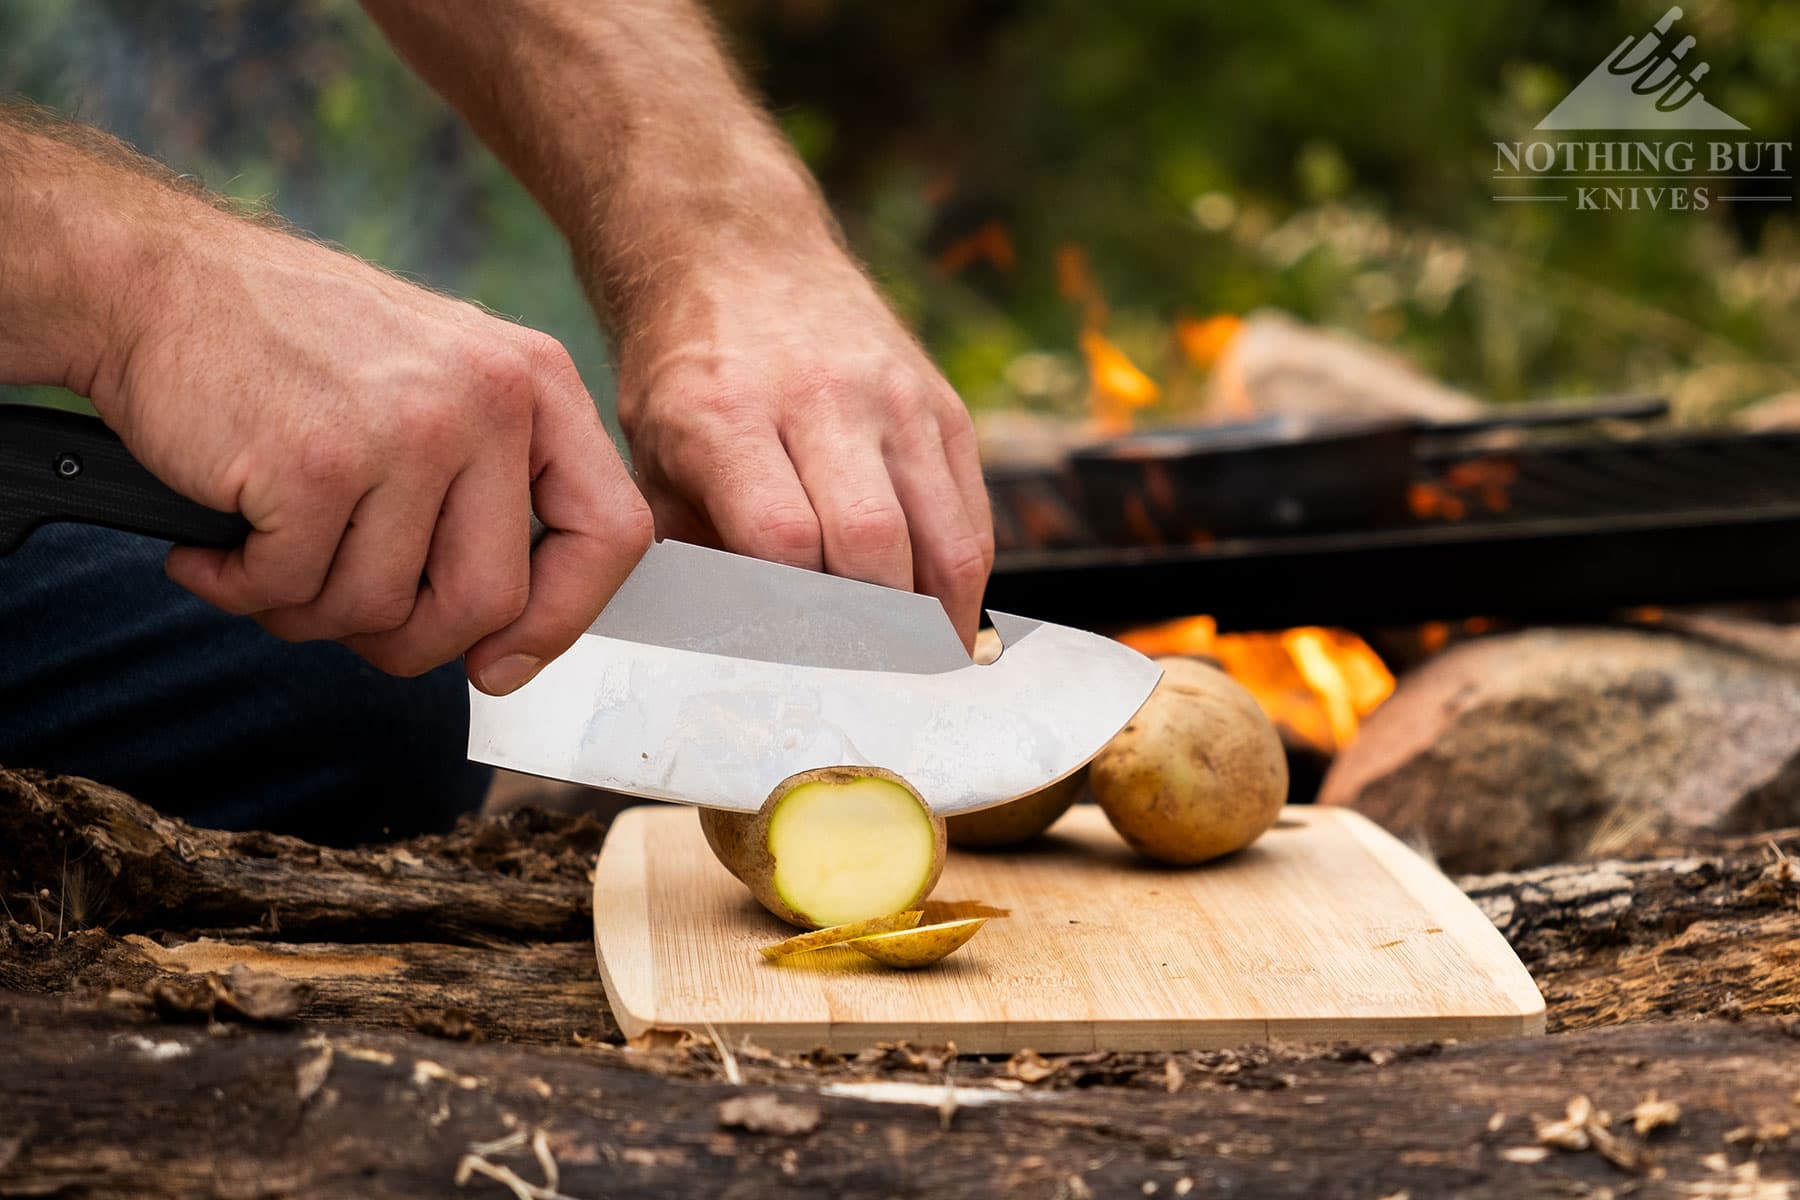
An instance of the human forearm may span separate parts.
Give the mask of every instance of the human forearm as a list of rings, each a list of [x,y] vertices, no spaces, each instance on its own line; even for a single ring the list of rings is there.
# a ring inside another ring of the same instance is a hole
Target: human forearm
[[[827,257],[841,264],[834,227],[815,185],[788,145],[738,83],[701,8],[690,0],[516,0],[501,4],[446,4],[432,0],[364,0],[364,6],[411,64],[458,109],[528,187],[564,232],[594,297],[621,333],[649,309],[676,302],[728,256]]]
[[[407,59],[459,108],[563,227],[592,296],[612,327],[618,415],[660,534],[939,596],[966,641],[972,640],[992,550],[991,526],[969,418],[961,402],[841,244],[819,192],[785,141],[738,84],[700,7],[691,0],[513,0],[452,4],[437,0],[362,0]]]
[[[174,208],[206,205],[180,192],[172,180],[123,145],[93,130],[62,124],[34,109],[0,107],[0,383],[63,385],[86,396],[107,388],[122,358],[115,350],[132,337],[131,311],[144,281],[154,276],[162,245],[155,232]]]
[[[228,211],[231,207],[96,132],[23,112],[0,124],[0,381],[63,383],[85,394],[138,460],[177,491],[214,508],[240,511],[253,528],[244,546],[228,552],[180,546],[167,559],[170,576],[202,597],[292,640],[334,637],[390,672],[412,675],[461,654],[474,682],[498,694],[516,689],[587,628],[649,541],[649,513],[610,445],[576,369],[554,340],[395,278],[356,258]],[[534,551],[525,535],[533,512],[549,530]]]

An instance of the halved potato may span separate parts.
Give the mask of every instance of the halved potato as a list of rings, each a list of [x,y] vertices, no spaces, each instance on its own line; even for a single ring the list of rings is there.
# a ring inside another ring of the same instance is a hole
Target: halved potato
[[[718,859],[776,916],[802,928],[818,929],[916,909],[935,885],[943,867],[946,850],[945,824],[902,777],[880,768],[855,766],[823,768],[794,775],[776,786],[757,814],[700,809],[701,826]]]

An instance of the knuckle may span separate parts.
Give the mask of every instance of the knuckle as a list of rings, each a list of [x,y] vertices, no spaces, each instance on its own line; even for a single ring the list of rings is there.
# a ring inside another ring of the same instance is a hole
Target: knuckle
[[[786,562],[809,563],[817,557],[820,549],[821,537],[818,519],[810,509],[798,503],[781,502],[769,505],[757,517],[751,532],[756,544],[755,548],[760,554]]]
[[[907,540],[908,530],[905,514],[896,503],[878,498],[865,498],[853,502],[835,516],[833,523],[841,537],[855,546],[886,549],[902,544]]]
[[[536,374],[561,382],[579,379],[579,372],[571,355],[564,345],[553,336],[536,331],[531,331],[525,336],[524,347],[526,356]]]
[[[411,617],[416,601],[416,592],[403,593],[395,591],[376,593],[365,597],[345,616],[344,623],[350,633],[374,634],[391,632],[404,626]]]
[[[486,626],[484,634],[506,628],[518,621],[527,608],[531,592],[529,578],[522,578],[496,587],[485,589],[476,611],[479,623]]]
[[[619,546],[632,552],[635,557],[641,557],[654,540],[655,532],[654,518],[648,504],[634,490],[631,502],[622,508],[617,516],[613,536]]]
[[[890,377],[882,381],[877,391],[878,398],[885,412],[896,417],[914,417],[924,415],[928,410],[927,401],[928,393],[920,387],[915,379]]]
[[[465,440],[460,418],[452,403],[434,393],[413,393],[396,401],[390,412],[391,432],[407,455],[431,458],[452,451]]]
[[[462,348],[461,370],[472,383],[484,410],[492,411],[522,403],[529,406],[533,392],[533,354],[508,339],[481,338],[472,340]]]
[[[320,489],[334,489],[357,481],[360,475],[363,456],[356,442],[333,431],[323,431],[306,438],[292,461],[297,475],[307,484]]]
[[[975,586],[985,580],[991,569],[994,553],[991,534],[972,534],[949,541],[936,557],[938,570],[945,579],[960,585]]]
[[[973,420],[968,410],[952,393],[942,411],[938,413],[936,422],[940,440],[947,450],[958,451],[966,447],[972,451],[977,440]]]
[[[323,579],[315,581],[294,576],[289,577],[262,579],[251,578],[246,589],[246,608],[251,611],[272,611],[302,609],[314,604],[322,593],[324,583]]]
[[[727,433],[743,422],[746,414],[755,407],[755,399],[751,392],[743,387],[715,383],[696,392],[691,402],[691,411],[707,432]]]
[[[385,674],[402,678],[414,678],[427,672],[438,664],[415,649],[403,645],[397,640],[378,640],[360,642],[354,648],[367,661]]]

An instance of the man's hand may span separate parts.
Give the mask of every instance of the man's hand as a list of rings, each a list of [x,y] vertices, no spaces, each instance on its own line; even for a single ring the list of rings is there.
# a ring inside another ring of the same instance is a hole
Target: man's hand
[[[230,220],[215,220],[202,236],[184,238],[118,366],[115,385],[95,405],[145,465],[178,490],[215,508],[240,510],[256,529],[240,550],[174,549],[167,561],[171,578],[222,609],[247,614],[285,640],[340,639],[383,671],[410,676],[465,654],[470,678],[488,692],[510,693],[575,641],[628,574],[651,539],[645,504],[621,464],[569,357],[554,340],[406,283],[324,247]],[[528,528],[533,508],[550,531],[533,553]]]
[[[686,274],[681,298],[626,329],[619,342],[619,414],[660,535],[715,544],[775,561],[934,595],[941,600],[966,643],[973,640],[992,554],[992,532],[970,419],[962,403],[863,277],[833,246],[797,271],[788,257],[769,264],[740,253],[711,272]]]
[[[0,275],[13,283],[1,300],[0,380],[64,383],[81,391],[145,466],[181,493],[217,509],[242,512],[255,529],[239,550],[174,549],[166,562],[171,578],[225,611],[249,615],[283,639],[340,639],[382,670],[412,676],[464,654],[471,680],[494,694],[515,690],[581,635],[641,556],[651,537],[651,516],[614,450],[573,364],[554,340],[389,276],[345,254],[226,214],[167,180],[148,179],[52,139],[0,125],[0,165],[30,163],[28,176],[0,171],[0,215],[10,219]],[[529,524],[533,509],[550,531],[533,552]]]
[[[449,6],[427,0],[362,0],[366,8],[417,70],[453,102],[557,220],[617,341],[620,413],[662,534],[714,541],[732,550],[934,594],[942,600],[965,641],[972,642],[993,550],[990,519],[967,411],[835,239],[831,218],[804,168],[734,78],[695,0],[512,0],[506,5]]]

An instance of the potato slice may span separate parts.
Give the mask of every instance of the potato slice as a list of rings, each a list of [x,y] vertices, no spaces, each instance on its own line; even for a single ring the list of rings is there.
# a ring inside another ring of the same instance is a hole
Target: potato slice
[[[923,967],[940,961],[967,943],[986,922],[988,918],[972,918],[928,925],[902,931],[861,937],[845,942],[847,947],[886,966],[905,969]]]
[[[907,930],[916,926],[923,917],[923,910],[915,909],[803,933],[773,945],[761,948],[760,954],[772,961],[836,945],[861,937]]]
[[[804,929],[819,929],[918,908],[939,879],[946,853],[945,824],[902,777],[878,767],[830,767],[801,773],[781,782],[755,814],[701,808],[699,819],[708,842],[721,862],[776,916]]]

